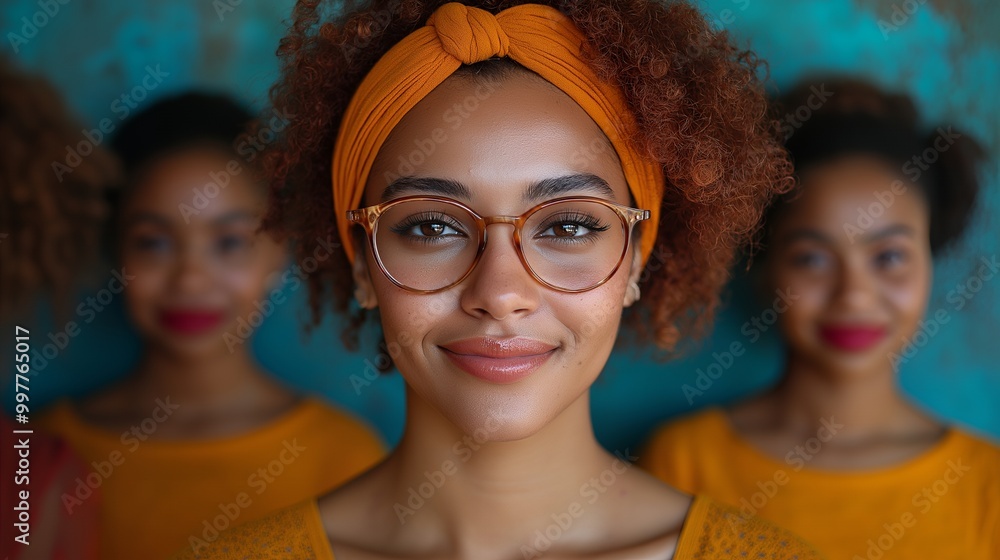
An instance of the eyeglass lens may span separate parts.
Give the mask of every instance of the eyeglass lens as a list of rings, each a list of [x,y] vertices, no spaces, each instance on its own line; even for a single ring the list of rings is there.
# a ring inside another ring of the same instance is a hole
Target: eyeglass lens
[[[397,282],[413,289],[431,291],[449,286],[464,276],[475,264],[479,246],[479,228],[475,216],[460,206],[441,201],[413,200],[391,206],[380,217],[375,230],[374,240],[383,268]],[[587,201],[565,201],[539,209],[529,216],[522,226],[521,241],[524,259],[532,272],[543,281],[561,289],[580,290],[592,287],[606,279],[620,262],[627,240],[626,224],[615,210],[600,203]]]

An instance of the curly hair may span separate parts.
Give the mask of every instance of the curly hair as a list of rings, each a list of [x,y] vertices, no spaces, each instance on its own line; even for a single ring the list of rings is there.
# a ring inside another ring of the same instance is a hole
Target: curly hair
[[[101,228],[108,213],[105,197],[108,188],[118,182],[119,168],[114,158],[81,134],[82,126],[71,116],[58,93],[45,80],[18,71],[8,61],[0,59],[0,170],[0,228],[5,236],[0,242],[0,293],[0,304],[6,319],[29,311],[36,298],[43,296],[51,298],[56,318],[66,314],[81,274],[92,266],[100,256]],[[68,151],[79,149],[79,155],[71,160]]]
[[[752,53],[734,48],[725,32],[714,32],[697,9],[685,3],[634,0],[534,1],[560,9],[584,33],[592,47],[589,62],[600,76],[620,88],[638,123],[633,145],[663,167],[666,185],[656,245],[641,277],[642,301],[631,308],[623,321],[634,330],[637,343],[651,341],[664,350],[673,349],[681,337],[701,334],[709,325],[736,251],[754,232],[769,198],[791,187],[791,166],[778,138],[779,124],[771,118],[759,71],[763,65]],[[264,154],[263,165],[271,183],[270,207],[264,227],[297,240],[296,258],[305,260],[325,238],[337,238],[331,190],[331,155],[341,118],[356,88],[380,57],[405,36],[422,25],[445,0],[380,0],[338,3],[336,9],[316,0],[300,0],[295,6],[290,31],[280,44],[281,76],[270,93],[273,107],[296,115],[283,134]],[[347,257],[341,250],[308,276],[313,325],[319,323],[328,302],[348,319],[341,338],[349,349],[357,348],[359,327],[366,321],[366,312],[352,305],[353,282]],[[526,2],[514,0],[484,0],[473,4],[492,13]]]

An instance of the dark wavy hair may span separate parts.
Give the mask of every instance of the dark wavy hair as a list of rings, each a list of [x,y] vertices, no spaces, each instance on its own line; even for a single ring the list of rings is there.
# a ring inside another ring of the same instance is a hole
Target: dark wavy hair
[[[629,310],[624,322],[635,330],[635,341],[651,341],[662,349],[672,349],[681,337],[701,334],[709,324],[735,252],[755,230],[769,198],[791,187],[791,167],[778,136],[779,124],[770,117],[759,71],[762,64],[752,53],[735,48],[725,32],[715,32],[696,8],[687,3],[649,0],[597,0],[569,1],[535,0],[561,10],[580,28],[593,48],[590,63],[598,74],[621,89],[638,125],[633,144],[663,167],[666,183],[656,247],[641,277],[642,301]],[[279,234],[296,238],[298,260],[312,255],[321,239],[337,238],[330,183],[332,150],[343,113],[360,82],[384,53],[425,21],[444,0],[381,0],[327,4],[314,0],[299,0],[294,9],[290,30],[278,47],[282,74],[270,93],[273,107],[295,115],[282,137],[265,151],[264,166],[271,183],[270,209],[264,225]],[[323,308],[328,304],[348,318],[342,337],[348,348],[357,348],[359,327],[366,321],[366,312],[351,305],[353,282],[347,258],[341,250],[308,276],[313,324],[320,322]],[[495,13],[525,1],[487,0],[464,3]]]

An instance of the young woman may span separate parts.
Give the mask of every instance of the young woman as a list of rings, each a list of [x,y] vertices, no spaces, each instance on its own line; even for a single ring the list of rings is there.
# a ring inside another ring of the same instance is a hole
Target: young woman
[[[450,3],[382,1],[317,28],[317,5],[299,3],[292,34],[282,43],[287,65],[273,101],[297,115],[279,147],[268,156],[274,184],[271,223],[304,241],[336,228],[346,251],[313,278],[316,294],[332,294],[336,308],[346,310],[352,293],[363,315],[377,309],[387,351],[407,383],[407,421],[402,441],[386,461],[339,490],[226,534],[207,548],[182,551],[182,558],[580,558],[813,558],[809,548],[796,538],[754,519],[736,528],[726,518],[734,511],[705,498],[683,495],[634,468],[624,450],[609,454],[593,438],[588,391],[612,351],[625,307],[636,311],[629,324],[665,347],[687,332],[681,318],[706,319],[738,240],[753,227],[766,199],[786,181],[787,162],[771,131],[752,64],[709,28],[695,9],[685,4],[578,2],[553,6],[515,2]],[[642,275],[650,258],[663,260],[663,275]]]
[[[801,185],[772,208],[766,221],[766,253],[758,263],[765,290],[789,292],[791,302],[779,319],[787,350],[782,382],[766,393],[726,409],[713,408],[660,429],[644,455],[645,465],[657,476],[685,491],[704,493],[794,529],[832,558],[999,557],[1000,545],[1000,448],[924,412],[903,395],[896,383],[896,366],[913,356],[932,321],[947,329],[954,306],[928,310],[933,256],[959,236],[970,216],[977,189],[975,144],[949,127],[930,127],[930,134],[921,131],[912,101],[903,96],[887,94],[864,82],[823,80],[835,96],[792,136],[788,144]],[[807,102],[809,83],[793,90],[784,105],[791,110]],[[988,261],[976,262],[975,273],[990,273]]]
[[[265,203],[265,188],[238,149],[237,139],[251,119],[247,112],[226,98],[201,94],[187,94],[159,102],[123,125],[113,142],[124,164],[127,180],[114,225],[120,267],[116,269],[131,320],[145,341],[144,356],[135,371],[119,382],[77,402],[61,402],[48,413],[44,425],[69,441],[93,468],[62,501],[69,511],[89,501],[92,489],[101,488],[104,500],[101,523],[102,559],[163,558],[173,550],[191,543],[209,542],[228,525],[259,517],[329,489],[373,465],[383,453],[378,439],[362,424],[316,399],[305,397],[278,383],[253,360],[243,325],[257,325],[264,305],[281,305],[301,280],[298,266],[284,271],[288,259],[283,245],[258,230]]]

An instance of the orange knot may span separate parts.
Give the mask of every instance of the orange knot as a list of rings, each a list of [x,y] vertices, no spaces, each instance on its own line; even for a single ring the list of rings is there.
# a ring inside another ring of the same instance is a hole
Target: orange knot
[[[509,38],[495,16],[487,11],[453,2],[441,6],[427,22],[434,27],[445,51],[465,64],[471,64],[495,57],[506,57],[509,49]]]

